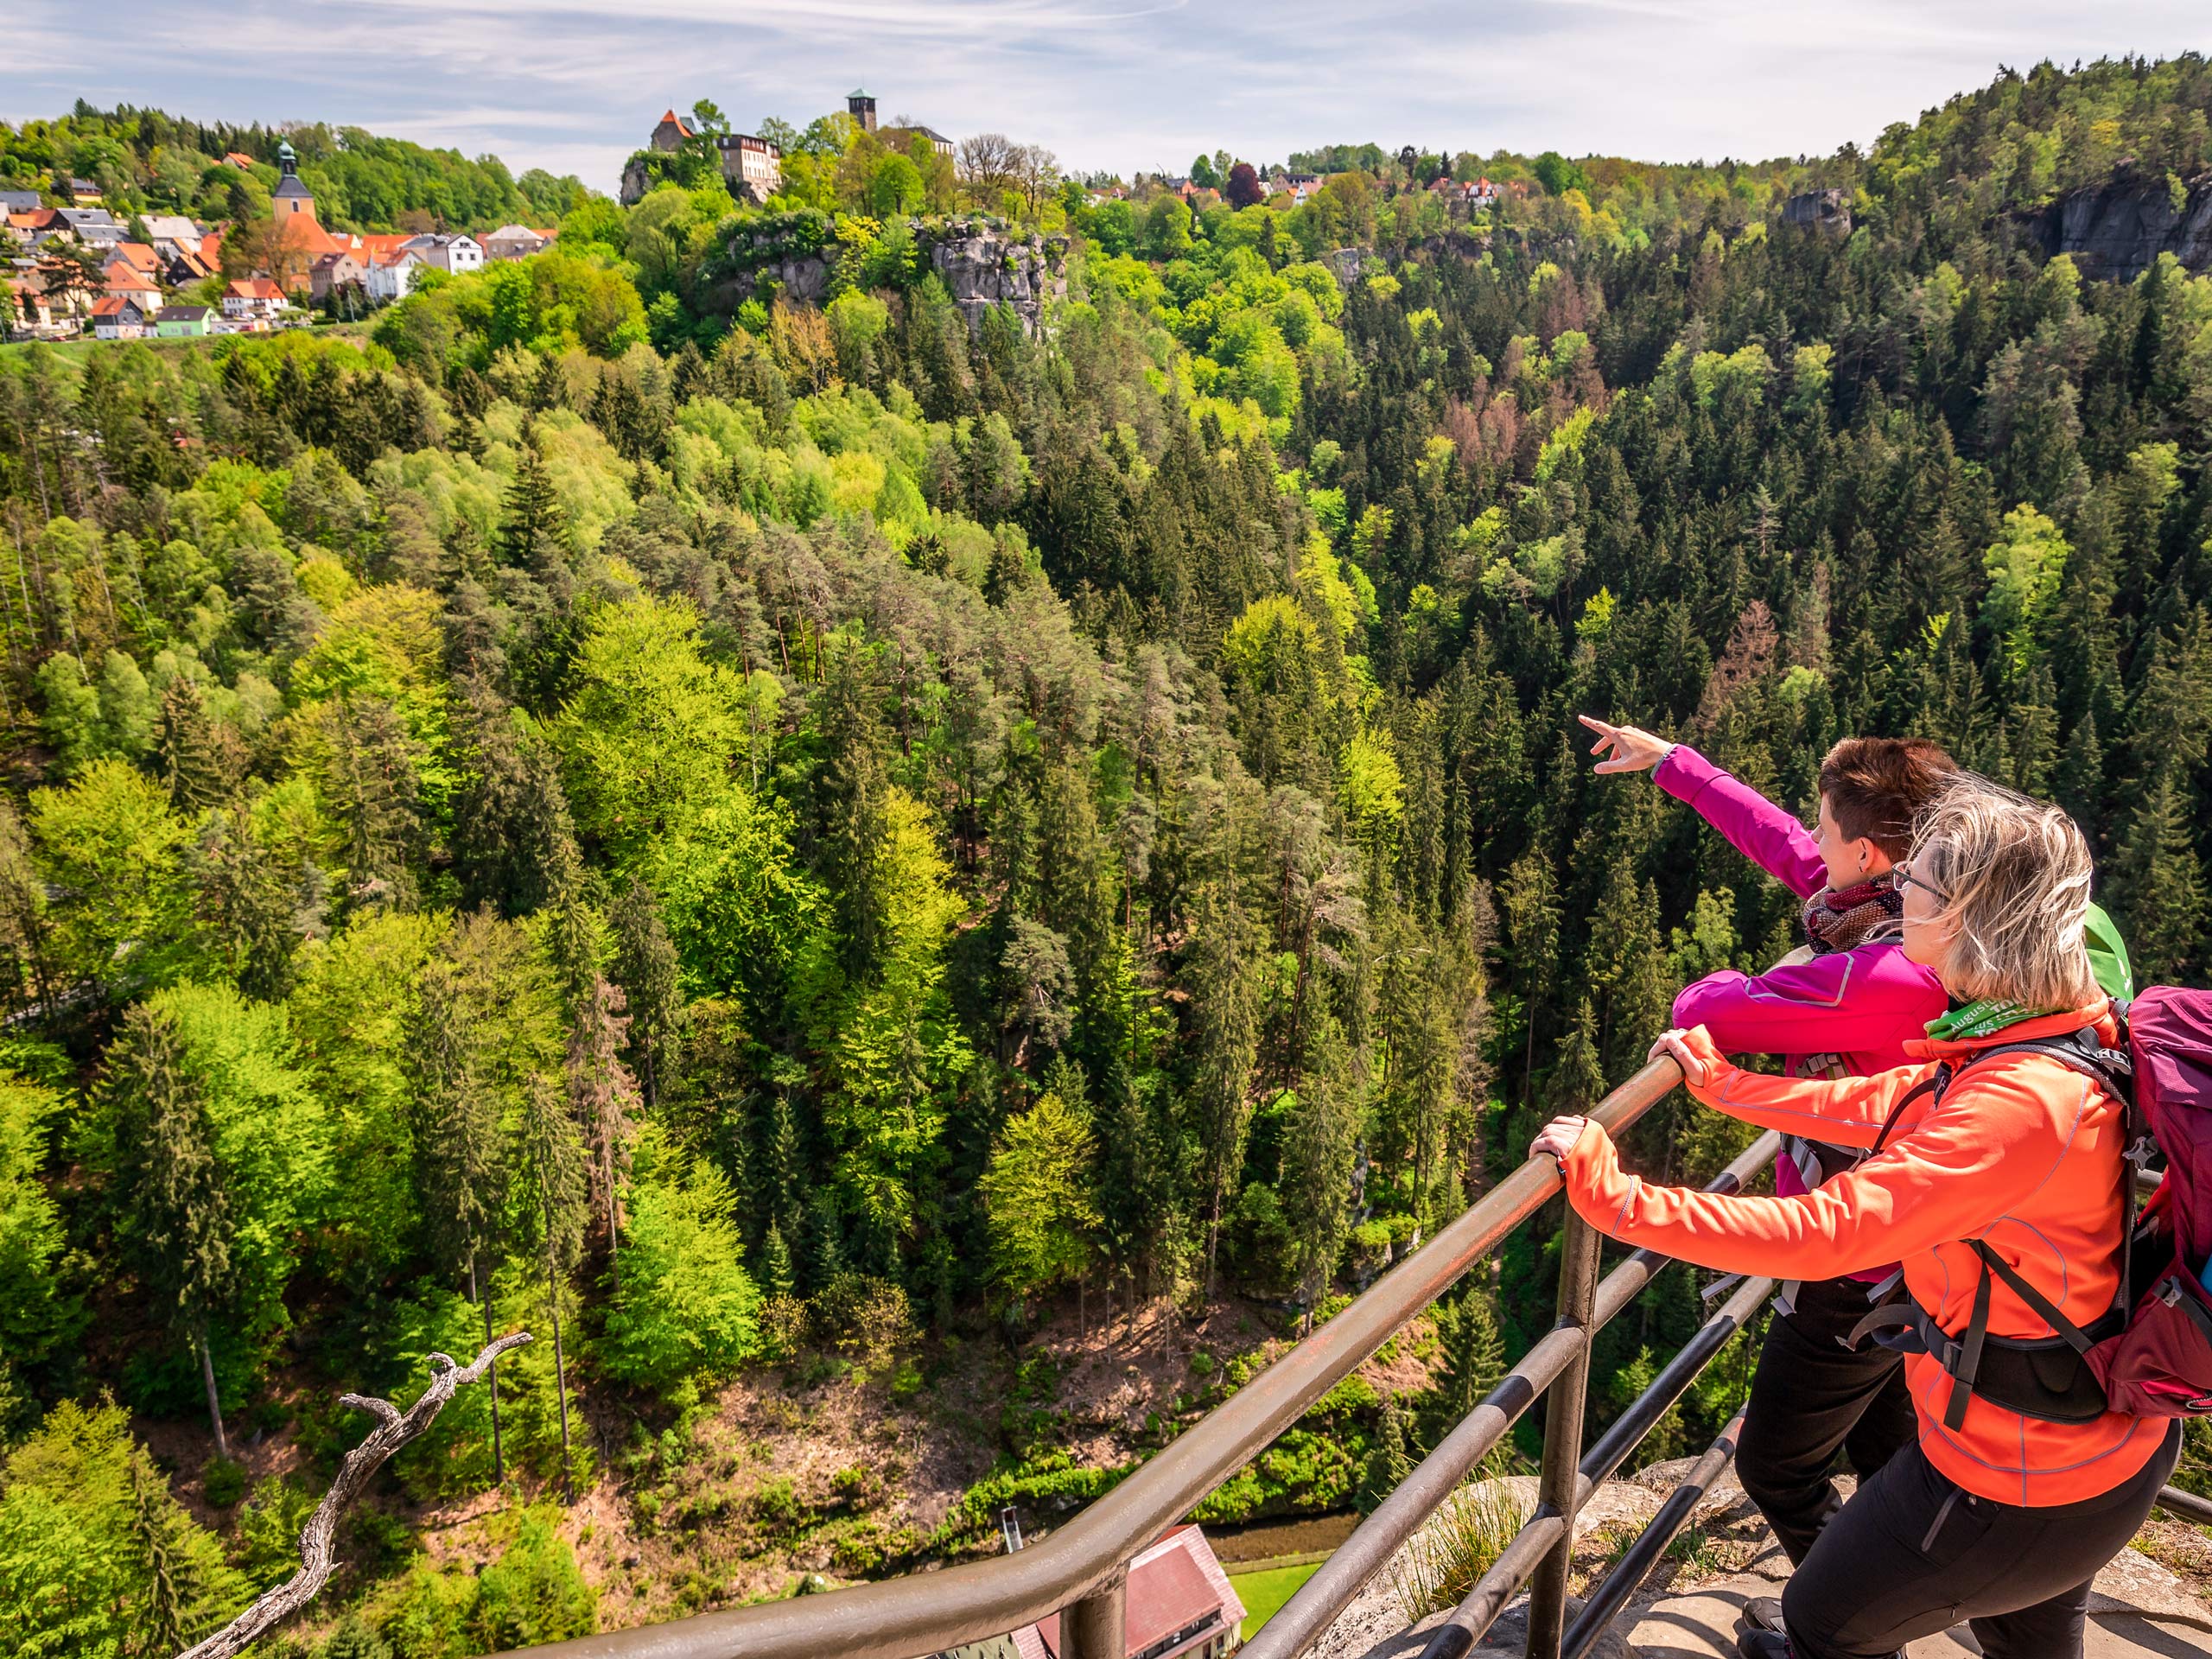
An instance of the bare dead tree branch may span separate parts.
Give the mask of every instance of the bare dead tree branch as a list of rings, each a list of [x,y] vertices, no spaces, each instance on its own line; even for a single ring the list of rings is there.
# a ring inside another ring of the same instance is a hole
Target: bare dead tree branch
[[[260,1635],[314,1599],[335,1570],[334,1543],[336,1523],[379,1467],[399,1449],[425,1433],[460,1387],[483,1379],[499,1357],[532,1340],[527,1331],[510,1333],[486,1345],[469,1365],[461,1368],[448,1355],[435,1351],[426,1356],[433,1375],[427,1390],[404,1414],[385,1400],[346,1394],[340,1402],[377,1417],[379,1426],[346,1456],[332,1485],[302,1529],[299,1543],[303,1567],[284,1583],[264,1593],[227,1626],[181,1653],[178,1659],[232,1659]]]

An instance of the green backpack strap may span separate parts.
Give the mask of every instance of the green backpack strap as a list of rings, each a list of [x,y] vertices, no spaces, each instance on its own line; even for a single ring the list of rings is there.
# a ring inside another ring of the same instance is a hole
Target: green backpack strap
[[[2084,927],[2084,943],[2098,986],[2112,1001],[2116,1011],[2124,1012],[2134,998],[2134,985],[2126,944],[2112,918],[2099,906],[2092,903],[2088,909]]]

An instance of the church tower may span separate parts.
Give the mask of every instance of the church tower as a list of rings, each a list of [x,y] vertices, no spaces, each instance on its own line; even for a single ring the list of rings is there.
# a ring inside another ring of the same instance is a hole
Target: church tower
[[[876,99],[861,88],[849,95],[848,110],[852,119],[864,131],[875,132],[878,124]]]
[[[272,212],[280,219],[294,215],[304,215],[311,220],[315,218],[315,198],[298,175],[296,153],[287,141],[280,143],[277,158],[282,176],[273,195]]]

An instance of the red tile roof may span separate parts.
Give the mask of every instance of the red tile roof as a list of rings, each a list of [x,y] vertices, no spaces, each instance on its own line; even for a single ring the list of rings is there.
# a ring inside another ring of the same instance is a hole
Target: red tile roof
[[[1221,1622],[1208,1625],[1209,1631],[1234,1628],[1243,1616],[1244,1609],[1203,1535],[1194,1526],[1178,1526],[1135,1558],[1130,1567],[1126,1593],[1125,1651],[1135,1655],[1218,1613]],[[1049,1659],[1062,1659],[1060,1617],[1057,1612],[1015,1634],[1017,1651],[1041,1652]]]
[[[228,284],[226,293],[230,296],[249,299],[282,301],[284,294],[276,283],[265,277],[256,276],[245,279],[234,280]]]

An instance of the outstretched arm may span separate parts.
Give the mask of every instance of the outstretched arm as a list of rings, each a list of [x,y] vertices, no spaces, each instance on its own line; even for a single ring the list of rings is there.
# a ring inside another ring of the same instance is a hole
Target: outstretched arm
[[[1731,969],[1714,972],[1685,988],[1674,1003],[1673,1020],[1678,1027],[1704,1027],[1719,1051],[1730,1053],[1852,1052],[1887,1047],[1943,1011],[1944,995],[1934,976],[1891,949],[1828,952],[1750,976]]]
[[[1795,817],[1687,745],[1673,745],[1654,771],[1654,780],[1667,792],[1691,806],[1740,852],[1803,899],[1824,887],[1827,875],[1815,838]]]
[[[1872,1147],[1898,1101],[1932,1071],[1932,1065],[1906,1066],[1868,1076],[1833,1079],[1783,1077],[1745,1071],[1726,1062],[1707,1029],[1664,1033],[1651,1049],[1652,1057],[1671,1053],[1682,1066],[1687,1089],[1700,1103],[1748,1122],[1842,1146]],[[1923,1109],[1914,1108],[1914,1116],[1892,1129],[1891,1138],[1911,1129]]]
[[[1943,1114],[1883,1154],[1830,1179],[1815,1191],[1793,1198],[1725,1196],[1650,1184],[1621,1169],[1614,1143],[1599,1125],[1585,1121],[1560,1160],[1568,1195],[1578,1214],[1611,1236],[1719,1270],[1809,1280],[1871,1269],[1981,1230],[2045,1179],[2058,1147],[2044,1145],[2030,1114],[2009,1135],[1966,1111]],[[1566,1138],[1576,1120],[1558,1120],[1539,1137],[1539,1147]]]

